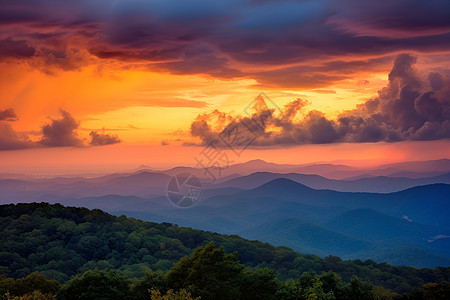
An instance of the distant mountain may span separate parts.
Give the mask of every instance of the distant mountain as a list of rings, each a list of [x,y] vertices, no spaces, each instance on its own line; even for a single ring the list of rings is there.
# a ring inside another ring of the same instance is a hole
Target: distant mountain
[[[354,179],[377,176],[402,177],[415,178],[431,177],[441,175],[450,172],[450,159],[440,159],[438,160],[421,161],[403,162],[386,164],[371,168],[361,169],[356,171],[344,172],[337,174],[336,179]]]
[[[279,178],[251,190],[235,191],[226,188],[223,195],[217,189],[216,194],[201,200],[198,205],[189,209],[181,209],[153,204],[151,200],[144,206],[133,209],[124,205],[119,211],[107,210],[116,214],[123,214],[148,220],[160,221],[164,220],[187,226],[229,234],[238,233],[245,237],[269,242],[279,245],[287,245],[296,250],[325,256],[331,254],[340,256],[346,259],[380,257],[385,253],[397,253],[396,248],[403,247],[418,249],[411,253],[429,253],[430,259],[426,255],[414,259],[421,266],[447,265],[450,249],[445,238],[433,240],[435,236],[450,236],[450,223],[448,219],[450,192],[450,185],[438,184],[417,187],[400,192],[387,194],[338,192],[329,190],[316,190],[287,179]],[[410,264],[409,260],[395,257],[396,264]],[[162,197],[157,200],[164,203],[169,201]],[[442,258],[440,263],[435,263],[438,257]]]
[[[399,248],[409,249],[410,255],[416,254],[414,261],[421,266],[447,265],[450,254],[450,224],[450,196],[449,173],[427,178],[397,178],[378,176],[348,180],[331,179],[315,174],[299,174],[297,169],[346,173],[368,171],[339,165],[318,164],[314,165],[279,165],[258,160],[231,166],[223,176],[213,183],[203,179],[202,197],[196,206],[188,209],[177,209],[166,198],[167,185],[174,173],[194,171],[201,176],[205,170],[181,167],[162,172],[143,170],[131,173],[119,173],[93,178],[46,178],[8,179],[0,180],[0,203],[44,201],[93,208],[99,208],[118,215],[123,214],[147,220],[164,222],[168,221],[185,226],[229,234],[240,233],[247,237],[289,246],[296,250],[324,255],[332,254],[341,256],[345,259],[362,258],[393,259],[389,261],[401,264],[410,264],[406,258],[388,256],[397,254]],[[375,172],[413,172],[417,169],[440,172],[447,168],[448,160],[387,165],[379,167]],[[250,173],[242,176],[238,175],[254,168],[266,168],[272,171]],[[279,170],[293,170],[286,173]]]
[[[21,201],[22,202],[27,202],[38,199],[45,195],[50,194],[57,195],[61,197],[76,197],[99,196],[113,194],[126,196],[131,195],[143,197],[152,197],[166,194],[167,190],[167,185],[171,177],[165,174],[157,173],[146,171],[140,171],[132,174],[115,174],[94,178],[82,178],[76,181],[65,181],[68,183],[62,183],[60,179],[53,181],[52,179],[31,181],[19,180],[0,180],[0,191],[3,198],[13,202]]]
[[[178,167],[163,171],[150,171],[145,165],[139,170],[127,173],[118,173],[95,177],[62,177],[48,178],[16,175],[12,178],[0,179],[0,192],[4,201],[26,201],[39,198],[48,194],[52,194],[67,197],[77,197],[100,196],[109,194],[128,195],[133,195],[141,197],[153,197],[165,195],[168,182],[172,176],[182,173],[190,173],[200,178],[205,189],[214,189],[228,187],[234,187],[244,189],[250,189],[274,179],[281,178],[287,178],[298,182],[315,189],[330,189],[338,191],[355,192],[381,192],[386,193],[401,190],[415,186],[436,183],[450,183],[450,160],[444,159],[435,161],[407,162],[384,165],[368,169],[362,169],[344,165],[323,163],[298,165],[269,163],[262,160],[254,160],[243,163],[234,164],[222,170],[212,170],[218,176],[213,183],[203,169],[190,167]],[[348,180],[340,180],[349,176],[354,179]]]
[[[396,169],[400,169],[406,171],[410,171],[415,172],[419,171],[424,172],[436,172],[434,171],[443,172],[448,172],[450,169],[450,159],[441,159],[437,160],[421,161],[416,161],[402,162],[383,165],[377,168],[381,169],[390,168]]]
[[[403,173],[404,175],[409,174],[415,178],[435,176],[450,172],[450,159],[439,159],[441,160],[419,161],[394,163],[382,165],[370,168],[359,168],[340,164],[322,163],[304,164],[300,165],[268,163],[262,160],[255,160],[244,163],[232,165],[226,170],[227,172],[247,175],[256,172],[291,173],[310,174],[319,175],[325,177],[335,179],[341,179],[358,176],[389,176],[397,174],[396,177]]]
[[[180,225],[229,234],[238,233],[245,237],[269,242],[279,245],[286,245],[298,251],[326,256],[331,254],[340,256],[345,259],[370,258],[382,262],[385,258],[396,264],[411,264],[410,258],[390,257],[388,253],[398,253],[396,249],[403,247],[411,249],[410,253],[416,253],[422,255],[414,258],[417,266],[425,266],[448,265],[450,250],[446,236],[450,236],[450,223],[448,219],[450,192],[450,185],[438,184],[417,187],[403,191],[389,194],[340,192],[329,190],[316,190],[288,179],[280,178],[266,183],[254,189],[246,190],[231,188],[204,190],[204,196],[197,205],[189,209],[180,209],[172,206],[165,196],[146,198],[131,196],[109,195],[94,197],[76,197],[62,198],[56,195],[46,195],[38,199],[74,206],[102,209],[115,214],[162,222],[169,221]],[[133,180],[152,178],[152,174],[134,174]],[[118,184],[127,179],[114,179],[113,183]]]
[[[368,178],[363,178],[355,180],[340,180],[330,179],[317,175],[312,175],[293,173],[286,174],[265,172],[257,172],[249,175],[237,177],[214,186],[219,187],[233,187],[245,189],[251,189],[278,178],[285,178],[302,184],[315,189],[329,189],[338,191],[353,192],[365,192],[386,193],[399,191],[416,186],[437,183],[445,183],[450,184],[450,173],[433,177],[413,179],[409,178],[401,178],[381,176]]]

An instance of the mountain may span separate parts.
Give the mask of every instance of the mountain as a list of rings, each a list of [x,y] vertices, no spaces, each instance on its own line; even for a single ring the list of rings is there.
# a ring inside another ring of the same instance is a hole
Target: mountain
[[[61,282],[67,281],[75,274],[94,269],[116,269],[130,278],[143,277],[146,268],[166,271],[172,268],[173,263],[179,261],[182,257],[191,255],[195,248],[205,245],[212,241],[218,246],[223,246],[227,253],[238,252],[240,262],[248,267],[270,268],[278,272],[280,279],[297,278],[299,274],[312,270],[318,273],[334,270],[347,282],[355,273],[363,280],[372,281],[374,285],[382,286],[397,292],[407,292],[428,282],[441,282],[450,280],[450,268],[428,269],[421,269],[410,267],[398,267],[385,264],[378,264],[370,260],[343,261],[335,256],[323,258],[313,255],[304,255],[285,247],[277,247],[258,241],[250,241],[235,235],[224,235],[179,226],[168,223],[159,223],[146,222],[121,216],[116,217],[99,210],[90,210],[83,208],[65,207],[59,204],[31,203],[32,204],[0,205],[0,272],[7,276],[17,278],[26,276],[32,272],[38,272]],[[298,220],[286,221],[303,233],[303,228],[309,233],[309,227],[302,228]],[[335,247],[345,247],[336,242]]]
[[[281,174],[283,173],[256,172],[249,175],[239,177],[219,183],[214,187],[233,187],[245,189],[251,189],[278,178],[282,178],[289,179],[315,189],[329,189],[337,191],[352,192],[362,192],[385,193],[400,191],[406,189],[417,186],[438,183],[445,183],[450,184],[450,173],[432,177],[420,178],[416,179],[401,177],[391,177],[381,176],[366,178],[362,178],[354,180],[340,180],[330,179],[317,175],[313,175],[293,173]]]
[[[228,169],[224,170],[230,174],[238,173],[236,174],[247,175],[256,172],[289,173],[312,174],[319,175],[327,178],[336,179],[343,179],[358,176],[370,177],[377,176],[393,176],[398,177],[402,172],[405,178],[408,173],[414,178],[438,176],[450,172],[450,159],[438,159],[440,160],[418,161],[394,163],[381,165],[369,168],[360,168],[341,164],[323,163],[315,163],[295,165],[293,164],[278,164],[266,162],[262,160],[255,160],[244,163],[231,165]]]
[[[450,159],[437,159],[439,160],[420,161],[416,161],[402,162],[382,165],[377,169],[387,169],[385,168],[399,169],[405,171],[418,172],[416,171],[425,172],[447,172],[450,168]]]
[[[202,197],[197,205],[189,209],[179,209],[173,206],[165,196],[153,196],[147,197],[114,194],[88,197],[56,194],[42,194],[34,190],[27,191],[27,195],[34,195],[26,201],[46,201],[81,207],[99,208],[117,215],[126,215],[143,219],[162,222],[167,221],[186,226],[228,234],[239,233],[246,237],[274,243],[278,245],[287,245],[298,251],[319,254],[325,256],[330,254],[339,255],[345,259],[379,257],[388,258],[382,253],[394,253],[398,247],[407,247],[424,250],[431,255],[414,260],[422,266],[435,266],[436,257],[431,260],[432,255],[441,256],[441,265],[447,265],[448,261],[443,257],[450,257],[447,238],[437,239],[433,237],[450,236],[450,222],[448,218],[450,193],[450,185],[438,184],[416,187],[398,192],[385,194],[340,192],[331,190],[317,190],[285,178],[277,178],[253,189],[247,190],[232,187],[203,190]],[[98,189],[123,191],[122,186],[138,190],[152,184],[162,184],[170,177],[148,172],[142,172],[131,175],[114,178],[95,185]],[[3,182],[4,192],[6,187],[16,188],[34,184],[26,181]],[[91,183],[83,183],[69,184],[72,188],[85,187],[80,193],[92,193],[94,189],[87,189]],[[411,262],[401,258],[391,261],[407,265]],[[250,174],[250,179],[260,175],[272,177],[272,173]],[[336,248],[339,244],[350,245],[349,241],[354,241],[353,246]],[[11,202],[2,194],[3,201]],[[326,243],[327,239],[335,243]],[[296,219],[299,224],[293,225]],[[307,235],[305,227],[310,231]]]
[[[57,195],[63,197],[77,197],[100,196],[111,194],[122,195],[124,196],[133,195],[141,197],[148,197],[164,195],[167,191],[167,185],[171,177],[165,174],[146,171],[141,171],[131,174],[115,174],[94,178],[83,178],[75,180],[48,179],[30,180],[22,180],[10,179],[0,180],[0,190],[4,199],[9,199],[10,202],[19,201],[33,201],[45,195],[50,194]]]
[[[420,266],[448,265],[450,254],[450,220],[448,216],[450,209],[450,189],[448,184],[433,183],[437,181],[447,182],[449,174],[426,178],[393,178],[382,176],[352,180],[329,179],[321,176],[295,173],[261,172],[240,176],[233,172],[214,183],[202,182],[203,188],[200,201],[193,208],[179,209],[171,204],[166,197],[168,183],[172,176],[159,172],[141,170],[133,173],[119,173],[93,178],[37,178],[0,180],[0,203],[43,201],[83,207],[102,209],[116,215],[125,215],[151,221],[168,222],[226,234],[239,233],[247,237],[289,246],[295,250],[323,255],[338,255],[345,259],[363,258],[386,259],[400,248],[410,249],[410,253],[423,253],[414,260]],[[285,169],[290,168],[309,168],[313,165],[278,165],[258,160],[235,166],[235,172],[255,168]],[[447,160],[436,162],[415,162],[405,165],[389,166],[390,170],[398,169],[413,170],[419,166],[429,171],[434,168],[439,171],[446,169]],[[390,261],[401,264],[409,264],[408,259],[390,257]],[[389,192],[402,187],[409,187],[403,191]],[[186,169],[178,168],[171,171],[175,173]],[[336,169],[349,170],[342,166],[337,165]],[[366,192],[383,190],[387,193]],[[438,164],[444,165],[439,170]]]
[[[369,246],[368,242],[351,237],[323,227],[313,223],[307,222],[299,218],[285,217],[279,217],[275,219],[263,221],[245,230],[242,230],[238,233],[245,238],[256,239],[264,238],[263,240],[279,246],[284,245],[303,253],[314,253],[321,256],[333,255],[338,256],[351,252],[367,250]]]
[[[423,250],[430,254],[430,261],[425,255],[420,261],[420,266],[435,266],[431,257],[437,255],[442,257],[442,265],[446,265],[448,261],[444,257],[450,257],[449,247],[446,239],[434,240],[435,236],[450,236],[450,221],[448,217],[450,193],[449,184],[436,184],[416,187],[398,192],[385,194],[342,192],[331,190],[317,190],[281,176],[311,182],[320,182],[321,184],[344,183],[344,181],[331,180],[316,175],[284,174],[261,172],[238,178],[203,189],[202,197],[197,205],[189,209],[179,209],[173,206],[165,196],[167,184],[171,177],[165,174],[143,171],[131,174],[117,174],[92,181],[85,180],[66,184],[39,181],[9,180],[0,181],[2,203],[42,201],[94,208],[99,208],[118,215],[122,214],[148,220],[164,222],[168,221],[186,226],[228,234],[240,233],[244,236],[272,242],[278,245],[289,245],[295,250],[323,255],[337,254],[346,259],[354,258],[383,257],[383,253],[394,253],[397,247],[410,247]],[[328,244],[314,240],[313,236],[321,236],[332,240],[338,237],[344,245],[349,240],[354,240],[359,249],[345,251]],[[250,187],[261,182],[266,182],[252,189],[245,190],[237,187],[223,187],[233,184],[244,188],[247,183]],[[310,228],[311,240],[298,234],[305,228]],[[286,226],[280,233],[272,231],[272,227],[280,228]],[[384,247],[378,247],[375,241],[381,241]],[[298,220],[299,224],[290,226],[294,220]],[[404,264],[409,264],[407,260],[398,259]],[[367,181],[370,179],[360,179],[355,182]],[[364,219],[375,223],[363,223]]]
[[[372,209],[362,208],[359,209],[347,211],[323,223],[323,225],[334,230],[356,238],[376,241],[397,238],[406,238],[419,239],[425,236],[431,235],[432,233],[428,228],[422,225],[400,218],[393,217],[379,212]]]
[[[236,232],[246,237],[274,243],[278,245],[287,245],[298,251],[323,255],[338,255],[346,259],[359,258],[382,257],[383,253],[395,253],[395,248],[408,247],[424,251],[429,254],[430,260],[426,254],[415,260],[422,266],[435,266],[436,256],[441,258],[440,265],[449,265],[450,250],[444,241],[428,242],[435,236],[450,236],[450,226],[447,215],[450,210],[450,185],[438,184],[417,187],[399,192],[386,194],[368,193],[352,193],[327,190],[316,190],[288,179],[278,178],[251,190],[239,191],[235,193],[229,190],[227,194],[218,194],[201,200],[198,205],[187,210],[172,208],[166,209],[132,210],[124,206],[122,210],[112,213],[123,214],[149,220],[166,220],[183,225],[230,234]],[[404,264],[411,263],[405,259],[399,258],[394,261]],[[349,245],[349,241],[353,241],[353,246],[339,248],[339,243]],[[336,242],[327,244],[327,240]],[[424,253],[418,250],[414,253]]]
[[[407,162],[380,166],[369,169],[362,169],[344,165],[323,163],[298,165],[269,163],[262,160],[256,160],[231,165],[221,171],[216,181],[212,182],[201,168],[183,167],[178,167],[163,171],[151,171],[145,167],[130,173],[118,173],[96,177],[49,177],[15,176],[11,178],[0,179],[0,192],[3,203],[36,200],[46,195],[55,195],[63,197],[92,197],[113,194],[127,196],[132,195],[145,198],[162,196],[166,194],[167,185],[171,177],[180,173],[190,173],[200,178],[204,188],[210,190],[230,187],[244,189],[251,189],[278,178],[285,178],[293,180],[315,189],[328,189],[349,192],[379,192],[386,193],[398,191],[419,185],[438,183],[450,183],[450,172],[449,159],[432,161],[416,162]],[[353,179],[341,180],[351,175]],[[426,174],[435,174],[432,176],[423,176]],[[404,177],[397,176],[404,173]]]

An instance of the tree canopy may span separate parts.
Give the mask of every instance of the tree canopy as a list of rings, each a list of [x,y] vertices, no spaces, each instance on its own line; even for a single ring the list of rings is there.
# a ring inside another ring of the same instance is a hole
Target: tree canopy
[[[450,279],[450,268],[423,269],[394,266],[369,260],[343,261],[336,256],[322,257],[301,254],[284,247],[276,247],[267,243],[246,240],[235,235],[225,235],[182,227],[173,224],[145,222],[123,216],[116,217],[98,210],[91,210],[44,203],[0,205],[0,270],[2,287],[36,272],[34,282],[43,276],[54,281],[49,286],[82,280],[85,272],[95,272],[89,276],[102,274],[107,278],[117,276],[125,278],[133,293],[148,296],[148,289],[160,290],[162,297],[172,288],[176,293],[183,289],[195,296],[207,297],[209,291],[223,291],[224,300],[233,295],[240,295],[246,299],[261,299],[261,295],[289,295],[295,299],[304,297],[306,293],[331,297],[330,291],[339,299],[349,290],[365,292],[369,281],[383,295],[383,289],[397,293],[404,293],[419,289],[425,284],[432,283],[439,284]],[[54,289],[42,289],[42,293],[53,293]],[[239,287],[235,287],[233,279],[239,281]],[[114,276],[109,273],[112,269],[116,272]],[[218,266],[221,272],[213,272]],[[311,275],[310,271],[320,275]],[[210,286],[203,288],[207,282]]]

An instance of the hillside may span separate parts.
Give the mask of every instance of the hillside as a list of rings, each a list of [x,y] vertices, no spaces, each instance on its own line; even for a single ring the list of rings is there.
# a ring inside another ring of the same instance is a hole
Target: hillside
[[[409,267],[399,267],[367,261],[343,261],[336,257],[321,258],[314,255],[304,255],[284,247],[275,247],[267,243],[247,240],[235,235],[225,235],[188,228],[183,228],[167,223],[160,224],[113,216],[99,210],[90,210],[83,208],[65,207],[59,204],[31,203],[32,204],[0,205],[0,273],[13,277],[23,277],[33,272],[39,272],[62,282],[66,281],[75,274],[96,268],[101,269],[117,269],[131,277],[143,277],[145,268],[167,271],[181,258],[192,253],[195,248],[213,241],[216,245],[223,246],[227,253],[238,251],[240,262],[249,267],[267,267],[277,271],[280,279],[295,278],[304,272],[311,270],[320,273],[332,270],[338,273],[344,280],[349,281],[353,275],[398,292],[404,292],[428,282],[448,281],[450,277],[450,268],[420,269]]]
[[[411,265],[418,267],[450,266],[450,250],[448,246],[450,233],[448,214],[450,207],[450,184],[435,184],[415,187],[402,191],[388,194],[339,192],[331,190],[317,190],[285,178],[277,178],[253,189],[243,190],[228,188],[213,190],[205,190],[204,196],[197,205],[186,210],[181,210],[170,206],[166,197],[130,201],[128,197],[111,196],[110,203],[100,198],[86,198],[66,200],[62,199],[56,200],[66,205],[85,206],[92,208],[99,208],[116,215],[124,215],[149,221],[170,222],[189,227],[229,234],[238,234],[243,237],[271,243],[278,246],[288,246],[299,252],[324,256],[333,255],[348,259],[372,259],[380,263],[388,261],[398,265]],[[404,248],[408,248],[409,256],[398,255]]]

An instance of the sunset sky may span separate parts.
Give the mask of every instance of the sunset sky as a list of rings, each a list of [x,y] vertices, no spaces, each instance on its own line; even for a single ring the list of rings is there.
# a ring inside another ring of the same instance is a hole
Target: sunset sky
[[[143,164],[156,168],[197,164],[194,158],[206,147],[213,145],[228,154],[231,161],[237,162],[258,159],[282,163],[305,163],[321,161],[336,161],[359,165],[408,160],[450,158],[450,4],[448,0],[340,1],[228,0],[0,0],[0,172],[53,173],[101,172],[133,169]],[[236,129],[252,142],[233,146],[245,151],[232,151],[222,137]],[[253,120],[262,120],[263,127],[252,128]]]

